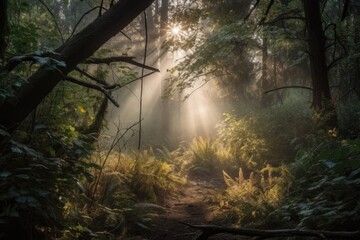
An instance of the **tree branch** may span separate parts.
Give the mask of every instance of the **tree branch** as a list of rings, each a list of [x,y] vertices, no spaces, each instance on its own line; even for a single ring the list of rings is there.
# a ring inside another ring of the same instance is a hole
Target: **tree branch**
[[[89,10],[83,14],[75,25],[73,30],[70,35],[66,41],[68,41],[74,34],[78,26],[86,15],[90,14],[91,12],[99,8],[102,9],[102,6],[97,6]]]
[[[252,13],[256,8],[260,2],[260,0],[256,0],[256,2],[253,7],[244,19],[244,22],[246,22],[251,15]]]
[[[101,80],[91,75],[85,71],[79,68],[80,67],[75,67],[75,70],[82,74],[88,78],[100,84],[105,85],[107,86],[108,84],[103,80]]]
[[[313,91],[313,89],[309,87],[303,86],[285,86],[281,87],[265,91],[265,92],[262,93],[265,94],[276,91],[283,89],[288,89],[292,88],[297,89],[304,89],[308,90]]]
[[[55,59],[55,58],[60,55],[52,51],[40,51],[38,50],[33,53],[20,56],[16,56],[10,59],[6,65],[0,70],[0,72],[5,71],[8,73],[10,72],[21,63],[24,62],[31,62],[35,63],[37,62],[41,65],[53,63],[57,63],[61,65],[61,62]]]
[[[155,0],[144,0],[140,1],[126,0],[121,0],[114,4],[112,8],[105,12],[102,16],[97,18],[78,33],[73,36],[61,46],[54,50],[59,56],[53,57],[58,63],[53,63],[49,66],[42,66],[23,83],[15,94],[17,101],[13,101],[10,99],[5,99],[0,106],[0,125],[2,125],[10,132],[14,131],[19,125],[35,108],[56,86],[60,81],[64,79],[58,70],[62,62],[66,67],[60,71],[65,75],[74,70],[75,67],[93,55],[96,50],[97,50],[111,38],[117,34],[122,30],[150,5]]]
[[[200,240],[207,240],[210,236],[215,235],[221,233],[227,233],[236,235],[251,236],[255,236],[263,238],[283,237],[292,236],[302,236],[315,237],[323,239],[360,239],[360,231],[348,232],[339,232],[323,231],[307,230],[291,229],[269,230],[246,229],[226,227],[222,227],[214,225],[194,225],[182,222],[182,224],[201,230],[203,232],[195,239]]]
[[[259,25],[260,25],[265,22],[266,19],[269,13],[271,8],[274,3],[274,0],[270,0],[269,4],[268,5],[265,13],[261,20],[260,19]]]
[[[117,107],[119,107],[119,105],[116,101],[111,95],[110,89],[111,90],[117,87],[122,87],[118,84],[116,84],[109,86],[105,86],[94,84],[89,83],[69,76],[64,76],[65,80],[87,88],[93,89],[101,92]]]
[[[84,63],[89,64],[106,64],[108,65],[115,62],[123,62],[136,66],[147,69],[152,71],[159,72],[160,72],[159,70],[150,66],[145,65],[140,63],[133,60],[134,58],[135,57],[121,56],[115,56],[117,57],[101,58],[90,58],[84,61]]]

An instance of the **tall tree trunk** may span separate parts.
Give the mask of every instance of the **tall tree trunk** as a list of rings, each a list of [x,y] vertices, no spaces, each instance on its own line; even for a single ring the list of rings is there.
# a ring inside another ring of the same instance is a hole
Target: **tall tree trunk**
[[[270,88],[270,83],[268,73],[269,73],[268,68],[268,40],[264,32],[263,34],[262,53],[262,67],[261,86],[262,92],[264,92]],[[270,99],[271,95],[267,94],[262,94],[261,99],[261,105],[264,107],[266,107],[270,105],[271,104],[271,100]]]
[[[65,68],[60,70],[65,75],[72,71],[76,65],[84,61],[111,38],[125,27],[137,16],[151,4],[154,0],[144,0],[140,1],[128,0],[122,0],[117,3],[109,10],[92,22],[85,28],[56,50],[59,56],[54,56],[57,60],[62,61],[66,64]],[[44,66],[31,76],[26,83],[22,84],[21,88],[15,94],[17,99],[7,99],[0,107],[0,124],[12,132],[28,115],[47,96],[63,77],[58,70],[50,67]]]
[[[326,127],[333,128],[337,126],[337,118],[333,101],[331,95],[329,85],[328,73],[326,59],[326,46],[325,48],[326,41],[322,25],[319,0],[303,0],[306,20],[307,33],[310,63],[310,67],[313,90],[313,107],[318,111],[324,114],[323,115]]]
[[[360,20],[360,6],[357,4],[351,4],[351,13],[353,14],[353,18],[354,38],[354,51],[359,52],[360,50],[360,45],[359,47],[360,39],[360,26],[359,28]],[[352,74],[353,76],[351,80],[351,84],[350,88],[354,88],[356,94],[359,99],[360,99],[360,57],[357,56],[355,60],[355,69]]]
[[[161,86],[162,105],[161,112],[161,123],[162,133],[166,138],[170,132],[170,103],[168,99],[164,97],[168,84],[165,78],[165,77],[162,79]],[[160,44],[162,45],[166,39],[167,30],[168,26],[168,18],[169,0],[162,0],[161,2],[160,17]],[[160,51],[160,66],[165,64],[168,60],[169,61],[167,52],[162,53],[164,52]]]
[[[5,52],[7,45],[6,40],[8,33],[8,26],[7,7],[7,0],[1,0],[0,3],[0,65],[5,62]]]

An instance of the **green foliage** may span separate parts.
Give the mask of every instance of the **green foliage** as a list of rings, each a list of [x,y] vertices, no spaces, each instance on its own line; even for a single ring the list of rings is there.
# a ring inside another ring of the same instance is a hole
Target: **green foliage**
[[[57,146],[62,152],[62,158],[56,157],[52,157],[40,148],[36,150],[29,146],[10,139],[6,142],[8,143],[1,148],[2,154],[0,160],[0,176],[1,180],[0,187],[0,228],[2,233],[1,237],[5,239],[11,239],[16,236],[24,239],[30,237],[23,234],[28,233],[40,234],[49,231],[49,234],[54,234],[55,227],[60,229],[64,227],[63,220],[63,210],[64,202],[77,192],[76,181],[84,174],[88,174],[87,169],[94,165],[88,164],[80,158],[88,153],[81,141],[71,143],[66,143],[56,137],[48,134],[48,145],[44,148]]]
[[[303,152],[297,160],[292,166],[293,179],[289,195],[283,206],[273,213],[273,221],[286,222],[293,227],[313,229],[344,230],[357,230],[360,219],[360,210],[359,206],[360,193],[359,189],[360,185],[360,139],[353,140],[330,140],[308,150]]]
[[[237,178],[232,178],[225,172],[223,172],[224,178],[227,188],[219,200],[220,218],[225,219],[228,223],[243,227],[247,226],[264,225],[267,215],[279,207],[287,190],[289,183],[289,175],[287,169],[283,166],[275,168],[269,166],[263,169],[260,174],[251,173],[248,179],[245,178],[242,169],[240,168]]]
[[[269,164],[273,166],[279,166],[290,162],[295,155],[297,148],[310,143],[304,137],[306,133],[310,133],[314,131],[312,124],[310,109],[298,100],[290,99],[283,105],[273,106],[266,109],[261,109],[246,113],[244,116],[238,117],[231,114],[225,114],[225,119],[218,126],[218,135],[220,140],[227,146],[234,156],[237,162],[238,166],[243,168],[245,172],[254,171],[258,171],[264,168]]]
[[[217,175],[221,174],[221,171],[225,169],[229,169],[232,164],[232,160],[233,158],[231,152],[221,144],[219,142],[204,138],[200,137],[197,137],[192,140],[192,143],[185,147],[182,147],[182,151],[177,158],[176,161],[181,162],[182,168],[191,173],[200,174],[212,174]]]
[[[149,229],[152,220],[158,212],[163,212],[164,208],[156,204],[163,202],[164,197],[177,186],[184,183],[184,179],[175,172],[172,166],[163,159],[159,159],[151,149],[140,153],[135,151],[127,154],[121,153],[112,153],[107,157],[107,161],[100,177],[95,171],[95,178],[89,181],[86,179],[78,183],[82,192],[77,195],[76,200],[68,201],[65,206],[65,218],[68,225],[67,229],[63,233],[63,239],[80,239],[87,236],[93,239],[111,239],[128,234],[138,234]],[[100,154],[100,158],[106,157],[107,153]]]
[[[151,149],[150,151],[145,151],[141,153],[132,153],[135,160],[133,170],[131,177],[131,188],[137,195],[139,197],[147,199],[151,201],[157,201],[159,197],[164,197],[167,192],[173,190],[175,186],[183,182],[183,180],[174,170],[172,166],[168,163],[160,160],[155,157]]]

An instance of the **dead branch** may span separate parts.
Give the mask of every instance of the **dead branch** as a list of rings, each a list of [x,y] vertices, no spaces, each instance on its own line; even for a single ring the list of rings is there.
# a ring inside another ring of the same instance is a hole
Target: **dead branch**
[[[334,232],[330,231],[310,230],[291,229],[269,230],[245,229],[239,228],[223,227],[215,225],[194,225],[182,222],[182,224],[189,226],[193,228],[201,230],[203,232],[195,239],[200,240],[207,240],[210,236],[215,235],[221,233],[227,233],[237,235],[249,236],[256,237],[267,238],[282,237],[295,236],[312,237],[316,237],[322,239],[360,239],[360,231],[348,232]]]
[[[82,86],[99,91],[103,93],[116,107],[119,107],[119,105],[116,101],[111,95],[111,94],[110,90],[115,89],[113,88],[122,87],[118,84],[116,84],[109,86],[101,85],[89,83],[82,80],[77,79],[69,76],[64,76],[65,80],[76,84]]]
[[[90,58],[85,61],[84,62],[84,63],[89,64],[106,64],[108,65],[112,63],[119,62],[123,62],[136,66],[147,69],[152,71],[159,72],[160,72],[159,70],[150,66],[145,65],[138,62],[134,61],[134,57],[124,56],[115,56],[117,57],[101,58]]]
[[[81,74],[82,74],[88,78],[96,82],[97,83],[104,85],[108,86],[106,85],[109,85],[105,82],[107,81],[101,80],[91,75],[85,71],[79,68],[80,67],[75,67],[76,72],[77,71]]]
[[[274,89],[268,90],[262,93],[265,94],[276,91],[283,89],[288,89],[292,88],[297,89],[303,89],[313,91],[313,89],[309,87],[303,86],[282,86],[284,87],[279,87]]]

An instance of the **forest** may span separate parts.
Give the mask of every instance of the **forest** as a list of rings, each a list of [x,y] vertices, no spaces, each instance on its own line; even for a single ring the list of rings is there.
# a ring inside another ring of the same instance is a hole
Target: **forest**
[[[0,239],[9,240],[174,240],[319,239],[360,239],[360,2],[355,0],[7,0],[0,0]]]

